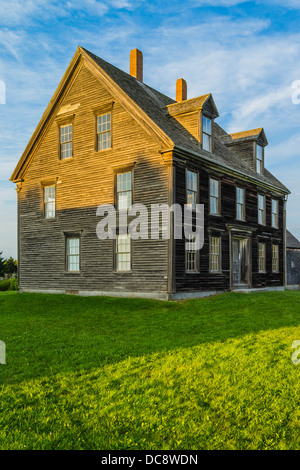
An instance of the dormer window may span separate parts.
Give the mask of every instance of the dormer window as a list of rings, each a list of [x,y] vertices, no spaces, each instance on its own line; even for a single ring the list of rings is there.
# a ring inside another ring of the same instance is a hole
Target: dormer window
[[[264,151],[262,146],[258,144],[256,144],[256,169],[257,173],[262,174],[263,172],[263,153]]]
[[[62,159],[71,158],[73,155],[73,133],[72,124],[67,124],[69,125],[64,125],[60,127],[60,158]]]
[[[202,124],[202,148],[207,151],[211,152],[211,147],[212,147],[211,143],[212,137],[212,120],[203,115]]]

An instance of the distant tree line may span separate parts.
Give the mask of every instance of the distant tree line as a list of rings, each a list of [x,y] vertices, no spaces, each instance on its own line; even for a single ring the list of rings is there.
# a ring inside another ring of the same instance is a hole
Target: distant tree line
[[[4,277],[8,278],[15,277],[17,273],[17,260],[16,260],[12,257],[6,259],[2,257],[2,251],[0,251],[0,278]]]

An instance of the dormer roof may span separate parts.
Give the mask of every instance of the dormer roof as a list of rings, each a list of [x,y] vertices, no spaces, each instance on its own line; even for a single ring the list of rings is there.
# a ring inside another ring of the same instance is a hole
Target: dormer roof
[[[224,143],[229,144],[246,141],[256,141],[262,145],[264,146],[268,145],[268,143],[264,129],[261,127],[262,128],[258,128],[250,130],[239,132],[233,133],[226,135],[226,139],[224,139]]]
[[[219,113],[214,101],[212,94],[210,93],[194,98],[170,104],[167,107],[169,114],[172,116],[198,111],[204,111],[209,117],[214,118],[219,117]]]

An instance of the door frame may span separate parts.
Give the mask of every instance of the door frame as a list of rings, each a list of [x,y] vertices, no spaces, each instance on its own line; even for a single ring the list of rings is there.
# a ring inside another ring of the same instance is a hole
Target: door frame
[[[229,234],[229,252],[230,274],[230,290],[233,290],[235,287],[233,283],[233,239],[242,239],[247,240],[247,253],[248,263],[247,284],[250,289],[252,286],[252,240],[254,229],[236,226],[228,225],[227,227]]]

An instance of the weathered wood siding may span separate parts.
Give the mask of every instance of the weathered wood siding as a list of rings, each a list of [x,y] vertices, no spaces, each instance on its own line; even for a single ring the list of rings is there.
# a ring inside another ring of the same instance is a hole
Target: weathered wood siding
[[[235,179],[193,162],[184,162],[176,166],[176,178],[175,201],[183,206],[186,202],[186,181],[185,176],[186,168],[199,172],[199,184],[200,204],[204,204],[205,238],[204,246],[200,251],[199,273],[185,273],[185,247],[184,240],[176,240],[176,261],[175,265],[176,287],[176,292],[191,291],[206,291],[230,289],[230,242],[229,225],[244,228],[251,227],[253,234],[251,238],[251,252],[252,272],[251,281],[252,287],[270,287],[283,285],[283,202],[280,198],[279,207],[279,229],[271,228],[271,204],[272,194],[263,192],[266,196],[266,227],[258,224],[257,198],[258,188],[254,185]],[[221,237],[222,259],[222,273],[209,273],[209,235]],[[221,216],[214,216],[209,214],[209,176],[219,178],[221,182]],[[236,221],[236,185],[244,187],[246,191],[246,222]],[[266,263],[267,273],[258,273],[258,240],[266,241]],[[279,259],[280,273],[272,273],[272,238],[279,246]]]
[[[234,153],[242,160],[251,168],[255,170],[255,145],[253,141],[243,141],[241,142],[236,142],[231,145],[227,145],[230,150]]]
[[[290,285],[299,285],[300,283],[300,249],[287,249],[286,255],[287,255],[286,261],[287,269],[287,284]]]
[[[64,160],[58,159],[58,124],[54,115],[34,155],[25,175],[19,195],[20,205],[20,221],[19,225],[20,241],[20,288],[24,290],[29,289],[54,289],[75,290],[165,292],[167,288],[168,260],[168,242],[164,240],[132,240],[132,272],[118,273],[114,271],[114,242],[110,240],[99,241],[96,234],[96,227],[100,219],[96,214],[96,210],[99,205],[106,203],[114,204],[114,190],[115,172],[135,162],[134,171],[133,203],[144,203],[149,208],[152,203],[168,203],[168,169],[161,161],[160,146],[136,121],[120,102],[114,99],[101,83],[83,66],[60,104],[59,109],[67,109],[68,104],[75,109],[73,132],[73,158]],[[112,101],[112,149],[95,152],[95,108]],[[65,232],[74,233],[81,233],[81,272],[77,274],[65,272]],[[56,193],[56,220],[46,220],[43,215],[43,188],[41,182],[57,178]],[[60,114],[59,118],[67,117],[67,114]]]

